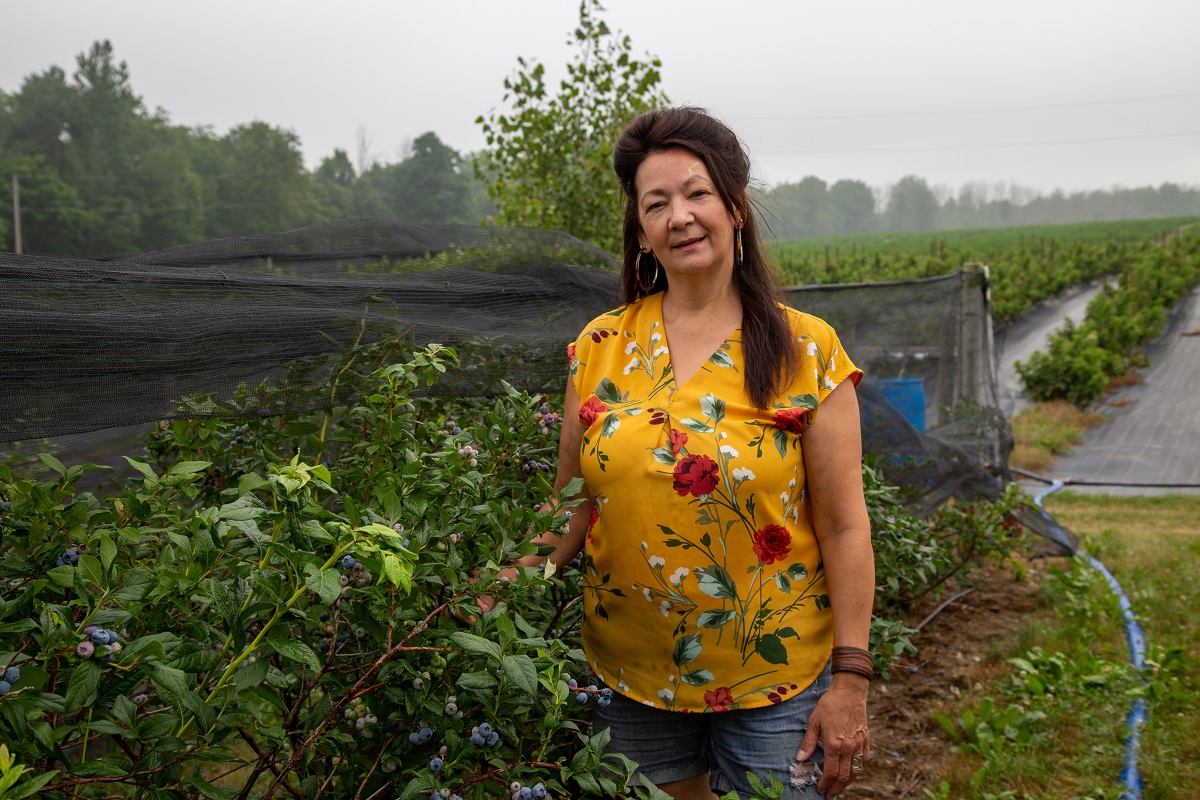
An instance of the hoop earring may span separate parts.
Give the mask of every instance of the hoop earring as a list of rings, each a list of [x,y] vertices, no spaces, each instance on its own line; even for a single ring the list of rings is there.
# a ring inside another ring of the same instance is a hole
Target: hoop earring
[[[635,278],[639,289],[646,295],[651,294],[657,283],[659,275],[659,264],[656,258],[654,261],[655,265],[654,275],[648,287],[643,283],[640,268],[640,259],[643,254],[651,251],[639,249],[637,257],[635,261]]]
[[[741,228],[735,229],[736,251],[736,266],[740,267],[743,263],[743,256],[742,233]]]

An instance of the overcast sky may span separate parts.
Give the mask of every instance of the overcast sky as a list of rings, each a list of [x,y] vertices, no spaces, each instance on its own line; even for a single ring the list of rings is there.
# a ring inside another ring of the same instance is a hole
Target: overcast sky
[[[911,173],[948,188],[975,181],[1016,183],[1043,191],[1158,185],[1167,181],[1200,187],[1200,1],[1187,0],[605,0],[604,20],[631,37],[635,51],[661,56],[665,90],[673,102],[705,106],[731,124],[748,145],[763,183],[776,184],[814,174],[829,182],[851,177],[879,188]],[[503,82],[520,56],[540,60],[557,79],[573,52],[566,41],[578,18],[577,0],[192,0],[0,0],[0,90],[16,92],[26,76],[57,64],[71,74],[77,56],[95,40],[109,38],[148,108],[162,107],[177,125],[211,125],[216,132],[256,119],[296,131],[310,167],[341,147],[355,160],[359,128],[367,131],[373,151],[385,161],[395,160],[405,141],[431,130],[460,152],[485,146],[474,118],[502,105]]]

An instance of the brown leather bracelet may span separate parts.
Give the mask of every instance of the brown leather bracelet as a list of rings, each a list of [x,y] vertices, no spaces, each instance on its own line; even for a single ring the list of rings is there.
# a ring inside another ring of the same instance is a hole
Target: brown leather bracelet
[[[861,675],[870,681],[874,678],[873,660],[870,652],[862,648],[846,646],[834,646],[832,652],[832,662],[831,669],[832,673],[845,672]]]

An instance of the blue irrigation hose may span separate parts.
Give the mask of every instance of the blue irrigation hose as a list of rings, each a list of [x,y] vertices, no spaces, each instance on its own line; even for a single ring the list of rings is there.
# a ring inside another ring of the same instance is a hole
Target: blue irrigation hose
[[[1141,800],[1143,786],[1137,762],[1140,731],[1145,724],[1147,715],[1144,697],[1136,697],[1126,720],[1128,735],[1125,747],[1125,757],[1121,777],[1126,788],[1121,796],[1121,800]],[[1104,577],[1111,590],[1118,598],[1126,629],[1132,664],[1135,669],[1142,671],[1145,665],[1145,639],[1141,628],[1134,615],[1130,601],[1117,580],[1101,562],[1077,548],[1073,548],[1075,555],[1080,557]],[[1056,480],[1033,500],[1047,522],[1061,534],[1061,542],[1069,540],[1056,521],[1044,509],[1042,502],[1044,497],[1063,488],[1064,482]]]

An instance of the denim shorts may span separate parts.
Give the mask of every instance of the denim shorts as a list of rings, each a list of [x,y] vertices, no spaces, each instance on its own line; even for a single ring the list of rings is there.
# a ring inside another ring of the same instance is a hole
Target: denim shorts
[[[608,708],[594,707],[593,720],[595,730],[610,729],[611,740],[607,750],[625,755],[640,766],[630,785],[638,785],[641,775],[657,785],[710,773],[710,787],[719,795],[735,790],[742,799],[755,796],[745,773],[754,772],[769,786],[768,773],[785,786],[782,800],[818,800],[817,785],[825,760],[820,745],[807,764],[795,761],[811,712],[832,681],[829,664],[811,685],[778,704],[760,708],[700,713],[682,713],[649,707],[615,693]]]

